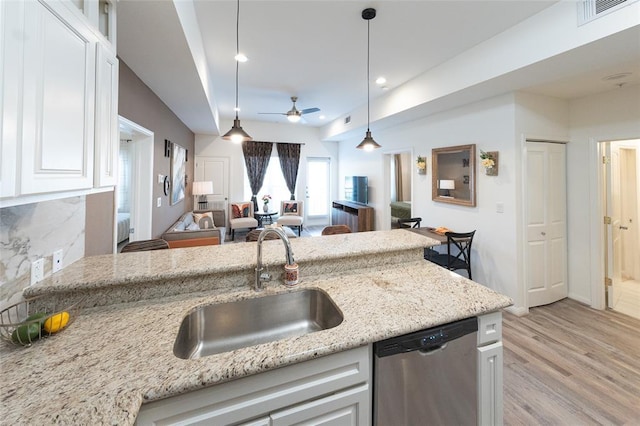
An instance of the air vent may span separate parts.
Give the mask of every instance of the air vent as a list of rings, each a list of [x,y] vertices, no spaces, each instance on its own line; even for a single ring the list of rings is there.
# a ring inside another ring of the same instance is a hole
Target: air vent
[[[344,123],[347,124],[349,124],[351,121],[351,116],[346,116],[348,117],[345,117]]]
[[[585,24],[606,14],[612,12],[639,0],[582,0],[577,3],[578,11],[578,26]]]

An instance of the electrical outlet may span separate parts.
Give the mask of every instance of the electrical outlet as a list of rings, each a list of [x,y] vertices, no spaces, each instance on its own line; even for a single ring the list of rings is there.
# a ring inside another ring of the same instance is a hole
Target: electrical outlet
[[[44,276],[44,258],[40,258],[33,262],[32,261],[31,270],[31,280],[30,284],[32,285],[42,280]]]
[[[60,249],[53,253],[53,256],[52,273],[54,273],[62,269],[63,267],[63,251],[64,250]]]

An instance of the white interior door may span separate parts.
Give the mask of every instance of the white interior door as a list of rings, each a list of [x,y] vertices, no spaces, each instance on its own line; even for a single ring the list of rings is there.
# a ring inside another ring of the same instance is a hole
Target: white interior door
[[[525,210],[527,221],[527,272],[526,283],[528,307],[532,307],[551,303],[566,297],[568,293],[567,280],[566,211],[566,148],[564,144],[554,143],[526,142],[526,189]]]
[[[221,209],[226,211],[228,198],[229,186],[229,157],[214,157],[196,156],[195,173],[195,181],[211,181],[213,184],[213,194],[207,195],[208,206],[212,209]]]
[[[611,278],[611,286],[609,296],[609,307],[613,307],[617,302],[619,295],[616,290],[621,280],[621,231],[620,233],[621,219],[620,168],[620,152],[619,147],[612,143],[608,143],[606,148],[608,160],[605,167],[607,179],[606,180],[606,213],[610,220],[610,224],[604,224],[607,228],[606,232],[607,238],[607,268],[608,277]]]

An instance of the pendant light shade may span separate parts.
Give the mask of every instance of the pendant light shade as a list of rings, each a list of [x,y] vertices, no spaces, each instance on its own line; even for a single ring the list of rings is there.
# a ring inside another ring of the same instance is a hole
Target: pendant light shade
[[[251,141],[253,138],[242,129],[238,115],[239,108],[238,105],[238,91],[239,69],[239,63],[247,60],[245,56],[240,54],[239,47],[239,24],[240,0],[237,0],[236,32],[236,57],[235,55],[236,63],[235,86],[235,117],[233,126],[222,138],[226,140],[230,140],[235,143],[240,143],[246,141]]]
[[[376,14],[376,10],[372,8],[367,8],[362,11],[362,18],[367,21],[367,129],[365,137],[361,143],[357,147],[358,149],[362,149],[366,151],[370,151],[382,147],[372,138],[370,128],[369,130],[370,122],[370,30],[369,28],[371,19],[375,18]]]

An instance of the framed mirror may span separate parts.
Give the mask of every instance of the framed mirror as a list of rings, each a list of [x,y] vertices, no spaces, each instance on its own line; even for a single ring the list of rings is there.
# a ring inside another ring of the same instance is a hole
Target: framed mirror
[[[475,154],[475,144],[464,145],[432,149],[432,200],[439,202],[475,207],[476,203],[475,174],[476,167]]]

